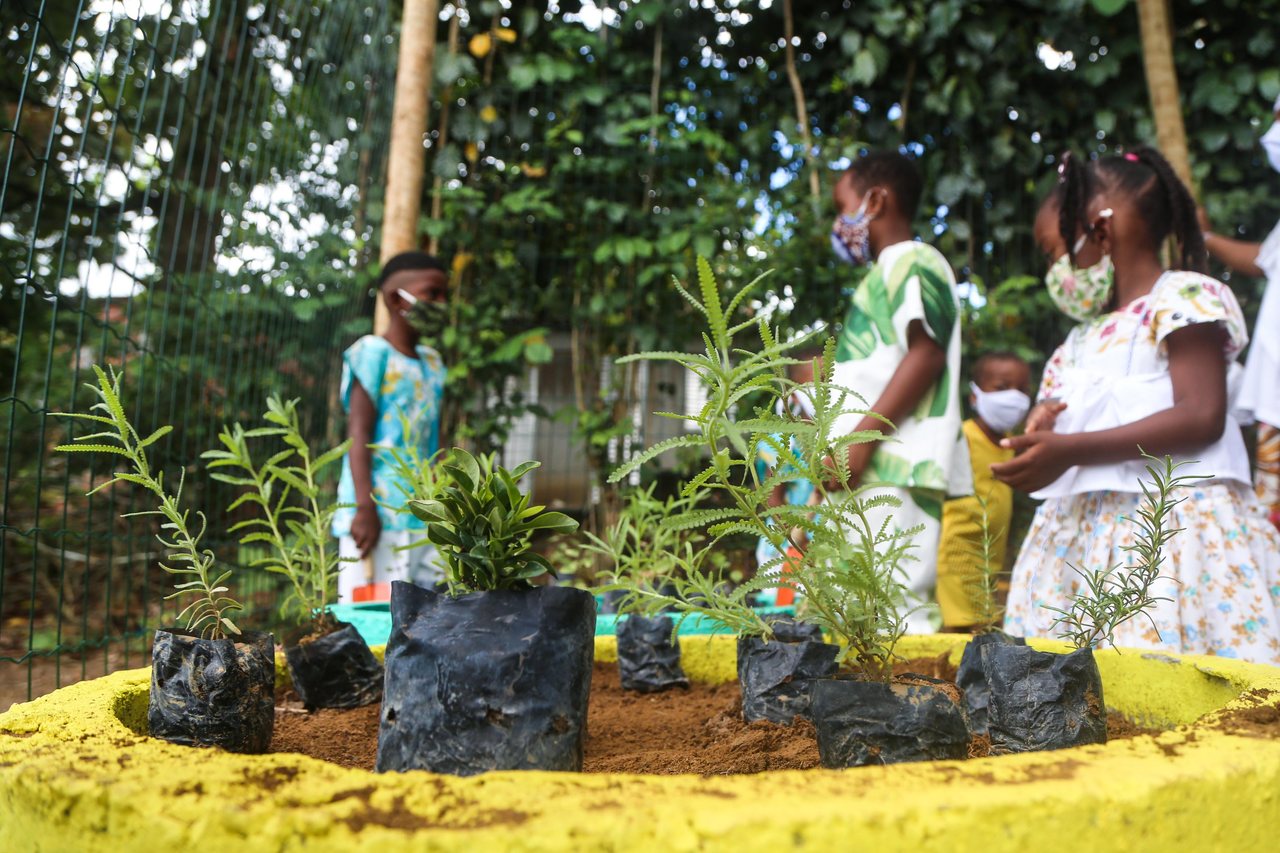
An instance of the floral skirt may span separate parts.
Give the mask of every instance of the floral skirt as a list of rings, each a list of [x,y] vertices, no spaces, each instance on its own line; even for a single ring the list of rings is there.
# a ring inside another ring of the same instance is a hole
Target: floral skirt
[[[1178,490],[1177,496],[1185,499],[1173,511],[1170,526],[1183,529],[1164,546],[1165,561],[1153,594],[1166,600],[1115,629],[1114,644],[1118,646],[1215,655],[1280,665],[1280,536],[1261,510],[1251,489],[1236,482],[1217,482]],[[1144,498],[1137,493],[1095,492],[1048,500],[1038,510],[1014,566],[1004,628],[1011,636],[1056,637],[1054,608],[1066,609],[1084,582],[1073,566],[1085,571],[1129,563],[1134,557],[1123,549],[1134,543],[1136,511]]]

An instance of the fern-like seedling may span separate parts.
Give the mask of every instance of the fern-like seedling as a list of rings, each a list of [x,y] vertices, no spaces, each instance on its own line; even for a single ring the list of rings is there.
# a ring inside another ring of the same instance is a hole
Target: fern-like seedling
[[[165,487],[163,472],[153,472],[145,450],[173,429],[168,425],[159,428],[143,439],[126,417],[120,394],[121,376],[112,369],[110,374],[94,364],[96,384],[86,383],[99,400],[87,413],[62,413],[58,415],[104,425],[101,431],[79,437],[54,449],[65,452],[105,453],[121,457],[132,470],[114,472],[111,478],[92,490],[91,494],[118,483],[125,482],[144,488],[158,500],[157,509],[127,514],[123,517],[158,516],[162,519],[157,539],[168,551],[162,569],[182,580],[165,599],[189,599],[176,619],[188,632],[207,638],[218,639],[242,633],[230,616],[244,607],[227,593],[231,570],[216,571],[213,551],[199,547],[207,528],[206,516],[197,510],[193,524],[190,510],[180,509],[184,479],[181,475],[176,490],[171,492]]]
[[[229,513],[248,503],[256,509],[255,516],[233,525],[228,532],[241,532],[241,544],[265,543],[270,551],[249,564],[286,577],[291,587],[282,605],[283,613],[293,613],[300,623],[310,618],[322,622],[328,618],[329,591],[333,589],[341,560],[329,529],[338,505],[322,496],[321,472],[342,458],[351,444],[349,440],[314,457],[301,431],[296,399],[285,401],[272,394],[264,418],[268,425],[246,431],[238,424],[223,429],[218,438],[223,448],[204,452],[211,478],[244,489],[228,509]],[[249,445],[252,439],[277,438],[285,445],[261,461],[256,461]]]
[[[769,625],[749,607],[750,593],[780,583],[793,588],[804,600],[804,616],[842,643],[842,659],[850,658],[867,678],[889,679],[893,650],[904,629],[906,592],[901,573],[918,529],[899,530],[888,520],[876,526],[870,519],[871,512],[898,504],[890,495],[868,496],[867,487],[851,483],[847,466],[828,461],[846,459],[851,445],[885,439],[880,430],[846,431],[848,423],[868,414],[855,391],[834,384],[835,341],[827,338],[822,370],[814,383],[804,389],[814,404],[811,419],[775,414],[775,404],[797,390],[786,369],[799,362],[790,354],[817,339],[816,333],[782,343],[765,320],[750,319],[736,324],[732,318],[764,277],[757,279],[726,301],[705,259],[698,258],[698,297],[676,283],[678,291],[707,321],[703,352],[651,352],[623,358],[673,361],[694,374],[708,389],[707,402],[697,413],[659,413],[695,422],[698,431],[657,443],[618,468],[609,479],[616,483],[659,454],[678,448],[694,448],[711,462],[685,485],[684,494],[712,493],[723,508],[687,510],[663,522],[673,529],[704,529],[711,540],[700,550],[677,561],[682,570],[667,578],[666,593],[654,584],[629,583],[637,601],[654,610],[668,608],[680,614],[697,613],[718,620],[740,635],[772,636]],[[754,580],[730,589],[715,572],[704,568],[718,540],[734,533],[766,538],[783,555],[790,549],[800,558],[780,557],[762,567]],[[770,498],[777,487],[798,478],[813,483],[821,507],[773,506]],[[777,461],[776,467],[761,479],[756,468],[762,444]],[[747,350],[734,339],[754,331],[759,346]],[[781,580],[769,576],[782,567]]]
[[[1146,469],[1151,481],[1139,480],[1144,498],[1134,523],[1138,530],[1134,543],[1123,548],[1133,558],[1124,564],[1088,571],[1070,566],[1084,581],[1083,588],[1066,608],[1047,607],[1058,615],[1054,623],[1060,637],[1073,643],[1076,648],[1092,648],[1104,641],[1112,644],[1116,628],[1141,614],[1153,622],[1148,611],[1159,602],[1168,599],[1152,594],[1164,561],[1163,547],[1182,529],[1169,527],[1172,511],[1187,498],[1173,498],[1174,491],[1209,476],[1178,475],[1177,470],[1188,462],[1176,463],[1168,455],[1162,460],[1144,453],[1143,457],[1149,461]]]

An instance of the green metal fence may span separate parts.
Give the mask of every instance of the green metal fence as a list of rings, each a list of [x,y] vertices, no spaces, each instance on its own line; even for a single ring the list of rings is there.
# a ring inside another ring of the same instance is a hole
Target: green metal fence
[[[84,493],[104,479],[109,462],[53,452],[72,427],[52,413],[82,410],[92,402],[83,385],[96,362],[124,369],[127,411],[141,431],[172,423],[176,430],[155,447],[155,461],[173,476],[185,465],[189,500],[224,521],[228,494],[195,463],[222,423],[258,419],[270,391],[300,397],[315,440],[337,439],[336,374],[340,349],[370,323],[368,288],[358,279],[380,204],[395,53],[392,15],[386,4],[231,0],[2,0],[0,9],[0,191],[0,532],[0,706],[123,666],[143,665],[150,632],[174,616],[150,519],[122,519],[120,514],[146,508],[134,490],[113,487],[87,499]],[[245,619],[269,624],[276,603],[273,582],[260,572],[240,572],[236,583],[252,610]],[[214,534],[210,545],[231,564],[244,562],[237,545]]]

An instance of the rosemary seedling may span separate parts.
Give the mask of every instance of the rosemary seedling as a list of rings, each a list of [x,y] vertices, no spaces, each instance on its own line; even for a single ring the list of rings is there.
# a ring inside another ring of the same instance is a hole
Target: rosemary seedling
[[[965,580],[965,591],[976,617],[975,625],[977,633],[990,633],[999,631],[1004,611],[998,599],[998,589],[999,575],[1003,567],[994,564],[995,543],[1006,533],[1004,529],[992,530],[988,496],[974,496],[979,505],[980,538],[974,550],[978,566],[978,574]]]
[[[130,423],[125,413],[120,394],[121,375],[94,365],[96,384],[86,383],[99,400],[87,413],[58,413],[63,416],[106,425],[102,431],[74,438],[70,444],[59,445],[55,449],[63,452],[106,453],[121,457],[129,464],[131,471],[115,471],[111,478],[90,491],[89,495],[120,482],[127,482],[144,488],[158,500],[157,509],[125,514],[125,517],[158,516],[162,519],[157,539],[169,551],[160,568],[182,580],[165,599],[190,599],[176,618],[188,631],[205,638],[222,639],[228,634],[238,636],[241,632],[230,616],[244,607],[228,594],[232,570],[216,571],[214,552],[199,546],[208,526],[205,514],[196,510],[193,524],[190,510],[180,509],[185,474],[180,475],[177,489],[171,493],[165,486],[163,472],[153,472],[145,450],[171,431],[173,426],[165,425],[143,438]]]
[[[247,503],[254,506],[257,514],[228,528],[230,533],[244,531],[240,544],[266,543],[270,551],[249,564],[286,577],[291,586],[281,608],[283,613],[293,613],[300,623],[310,618],[322,623],[329,618],[327,609],[341,560],[329,529],[338,505],[322,497],[321,472],[342,458],[351,444],[349,440],[314,457],[301,431],[296,399],[285,401],[274,395],[268,398],[264,419],[269,425],[245,431],[239,424],[224,428],[218,437],[223,447],[202,453],[213,479],[245,489],[229,508],[228,513]],[[256,462],[249,441],[261,438],[278,438],[286,445],[261,462]],[[227,473],[226,469],[238,469],[239,474]]]
[[[1053,621],[1059,635],[1081,649],[1095,647],[1102,642],[1113,643],[1114,633],[1119,626],[1140,615],[1145,616],[1155,624],[1148,612],[1156,603],[1168,599],[1152,594],[1164,561],[1163,547],[1182,529],[1169,527],[1172,511],[1187,498],[1173,498],[1174,491],[1208,476],[1176,474],[1188,462],[1176,463],[1168,455],[1162,460],[1144,453],[1143,457],[1150,461],[1145,468],[1151,481],[1139,480],[1144,499],[1133,522],[1138,530],[1134,543],[1123,548],[1132,557],[1127,563],[1089,571],[1070,566],[1084,580],[1084,587],[1066,608],[1047,607],[1059,616]]]
[[[917,530],[899,530],[888,520],[877,526],[870,519],[870,512],[899,504],[891,495],[867,496],[867,486],[851,488],[846,467],[825,461],[846,458],[850,445],[883,439],[879,430],[840,433],[836,428],[852,414],[865,415],[857,393],[833,383],[835,341],[827,339],[822,369],[813,385],[805,388],[815,405],[812,419],[774,414],[774,404],[799,387],[787,377],[787,366],[798,363],[789,353],[812,342],[814,334],[780,343],[766,321],[753,319],[732,325],[732,317],[762,279],[758,278],[726,302],[706,260],[698,258],[699,299],[676,283],[677,289],[708,322],[704,353],[652,352],[624,358],[674,361],[696,375],[708,388],[707,402],[697,414],[658,413],[663,416],[694,420],[698,432],[665,440],[639,454],[615,471],[610,480],[616,483],[659,454],[678,448],[692,448],[710,458],[710,464],[684,486],[685,497],[704,491],[718,495],[724,508],[688,510],[663,521],[672,530],[704,529],[712,539],[702,548],[677,560],[681,570],[664,579],[666,592],[651,583],[630,583],[635,599],[645,610],[671,609],[684,616],[695,612],[721,622],[738,634],[772,637],[770,626],[748,606],[751,593],[779,583],[792,587],[804,600],[805,617],[843,643],[842,657],[849,657],[868,679],[889,679],[894,647],[904,630],[906,590],[900,574]],[[740,532],[768,539],[782,555],[790,548],[801,555],[798,559],[776,558],[747,583],[727,590],[717,572],[705,567],[719,538]],[[821,506],[770,506],[774,488],[800,477],[814,485]],[[776,454],[777,466],[762,479],[755,470],[761,444]],[[751,329],[759,336],[759,350],[743,350],[734,339]],[[742,419],[737,413],[753,397],[764,402]],[[778,568],[784,569],[780,580],[769,576]]]
[[[618,603],[618,613],[644,609],[638,588],[660,586],[681,572],[693,557],[695,545],[700,544],[703,538],[699,533],[665,523],[667,519],[676,517],[696,508],[700,494],[684,494],[662,501],[654,497],[654,485],[630,490],[623,497],[623,506],[617,522],[606,531],[603,539],[587,531],[586,550],[605,559],[611,566],[598,574],[607,590],[622,590],[627,593]]]

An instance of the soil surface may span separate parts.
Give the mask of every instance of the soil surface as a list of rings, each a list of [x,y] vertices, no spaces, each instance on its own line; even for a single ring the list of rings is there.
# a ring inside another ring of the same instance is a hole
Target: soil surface
[[[592,678],[584,772],[601,773],[735,775],[787,769],[809,769],[821,766],[813,724],[800,719],[790,727],[763,721],[746,723],[740,717],[740,692],[736,683],[711,686],[694,682],[688,689],[677,688],[653,695],[621,690],[617,664],[596,662]],[[278,696],[272,752],[297,752],[347,767],[372,770],[375,762],[380,705],[375,704],[356,709],[304,711],[295,694],[287,690]],[[894,670],[902,674],[909,672],[954,680],[955,669],[944,656],[900,663]],[[1154,732],[1135,725],[1117,713],[1108,715],[1108,737],[1116,740]],[[990,744],[974,742],[969,750],[971,758],[985,755]]]

